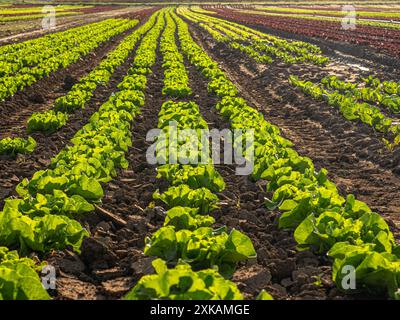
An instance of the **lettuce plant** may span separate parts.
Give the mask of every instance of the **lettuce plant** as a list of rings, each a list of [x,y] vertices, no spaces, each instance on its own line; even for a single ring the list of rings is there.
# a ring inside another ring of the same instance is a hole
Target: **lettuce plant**
[[[16,251],[9,251],[9,249],[5,247],[0,247],[0,300],[49,300],[50,297],[42,285],[37,273],[45,264],[38,265],[34,260],[27,258],[20,258]]]
[[[28,137],[28,139],[20,138],[14,138],[6,137],[8,138],[1,139],[0,142],[0,154],[4,155],[8,155],[14,157],[18,154],[23,154],[32,153],[35,149],[37,144],[35,140],[31,137]]]
[[[227,277],[231,276],[235,269],[237,262],[256,257],[256,253],[250,239],[242,233],[234,229],[228,234],[225,228],[215,229],[204,227],[199,228],[193,231],[187,230],[181,230],[177,231],[171,226],[161,228],[155,232],[151,238],[146,238],[145,254],[151,256],[155,256],[167,261],[175,263],[180,259],[190,264],[196,270],[217,266],[220,273]]]
[[[66,124],[68,119],[68,115],[61,112],[57,112],[50,110],[43,113],[34,113],[28,120],[27,125],[27,129],[28,133],[38,131],[42,131],[48,133],[52,133],[56,131]]]
[[[218,197],[209,190],[205,188],[191,189],[187,184],[181,184],[181,185],[168,188],[169,189],[160,194],[159,191],[156,191],[153,196],[155,200],[160,200],[166,204],[170,208],[181,206],[194,208],[198,208],[200,214],[204,214],[214,209],[219,208],[217,204],[219,200]]]
[[[215,269],[208,269],[194,272],[188,264],[180,262],[173,268],[168,268],[166,262],[159,259],[153,260],[153,266],[156,272],[154,275],[147,275],[141,278],[134,288],[123,298],[126,300],[148,300],[157,299],[180,300],[242,300],[243,297],[236,285],[232,282],[223,278]]]
[[[42,194],[38,193],[34,198],[29,196],[22,199],[6,199],[5,204],[4,211],[11,207],[16,209],[22,213],[31,217],[49,215],[55,214],[68,216],[77,219],[80,215],[94,211],[94,206],[82,197],[78,195],[73,195],[69,198],[63,191],[57,190],[53,190],[53,194]]]
[[[222,192],[225,188],[225,183],[223,179],[219,173],[215,169],[213,165],[199,165],[195,166],[187,165],[175,165],[168,164],[158,167],[157,172],[157,178],[161,178],[165,179],[173,185],[187,184],[190,188],[194,189],[203,187],[208,189],[213,192]]]
[[[374,295],[381,296],[388,296],[393,299],[400,300],[400,271],[399,250],[396,248],[396,254],[392,254],[387,252],[379,252],[375,251],[375,244],[370,243],[358,245],[351,244],[347,242],[337,242],[327,254],[334,259],[333,272],[333,279],[339,289],[349,293],[366,292]],[[356,288],[344,288],[342,284],[347,283],[344,278],[348,273],[344,272],[346,266],[351,266],[355,268],[355,276]]]
[[[189,230],[193,231],[199,228],[204,227],[208,227],[212,226],[215,222],[214,218],[208,215],[202,215],[198,214],[199,209],[195,208],[191,208],[187,207],[176,206],[166,212],[166,218],[165,216],[164,226],[173,226],[176,231],[186,229],[184,230]]]

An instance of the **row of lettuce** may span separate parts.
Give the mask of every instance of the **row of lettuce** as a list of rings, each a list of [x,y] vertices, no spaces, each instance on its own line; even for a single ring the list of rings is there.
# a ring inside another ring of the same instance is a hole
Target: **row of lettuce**
[[[337,16],[341,17],[349,14],[346,11],[336,10],[329,7],[312,8],[308,7],[297,8],[295,7],[270,7],[258,6],[254,8],[257,10],[275,12],[292,13],[299,14],[322,15]],[[397,11],[381,11],[375,10],[367,11],[367,7],[361,8],[353,13],[359,18],[365,17],[368,18],[400,18],[400,13]]]
[[[290,41],[261,32],[243,25],[211,16],[207,14],[208,12],[203,10],[198,7],[178,7],[177,12],[188,20],[200,25],[204,29],[218,42],[224,42],[231,48],[240,50],[259,63],[271,63],[277,59],[289,64],[300,63],[310,63],[318,65],[326,64],[329,60],[327,57],[322,56],[320,48],[311,44],[299,41]]]
[[[354,83],[343,81],[334,76],[328,76],[323,78],[319,83],[315,83],[305,80],[300,80],[299,77],[293,75],[288,78],[290,84],[315,99],[327,102],[328,105],[336,107],[347,121],[359,121],[386,135],[389,140],[383,138],[390,150],[400,143],[400,126],[397,120],[387,115],[389,112],[398,113],[400,105],[399,87],[396,82],[384,81],[382,82],[378,79],[371,76],[364,79],[362,84]],[[386,113],[382,113],[385,108]]]
[[[16,252],[7,249],[17,249],[22,256],[33,252],[42,253],[70,247],[79,252],[83,239],[90,235],[76,219],[89,212],[94,210],[93,204],[100,202],[104,192],[101,184],[109,182],[117,173],[117,168],[126,168],[128,164],[124,156],[131,144],[131,123],[140,112],[140,108],[144,103],[144,94],[143,90],[146,86],[146,78],[155,59],[155,54],[151,54],[156,39],[154,26],[158,17],[156,13],[143,25],[134,32],[139,36],[131,38],[131,49],[144,33],[148,32],[138,47],[132,66],[121,83],[136,83],[136,87],[125,86],[114,94],[93,114],[88,123],[78,131],[71,141],[71,145],[66,147],[53,159],[48,169],[36,172],[31,179],[22,181],[16,189],[21,198],[6,198],[4,209],[0,212],[0,242],[1,246],[0,267],[0,297],[4,299],[46,299],[50,298],[44,289],[36,272],[42,267],[33,260],[26,258],[19,258]]]
[[[46,18],[48,17],[48,13],[39,13],[41,14],[36,14],[16,15],[1,15],[0,13],[0,23],[4,25],[10,22],[20,22],[28,20],[37,20],[41,19]],[[71,16],[75,16],[79,14],[79,12],[72,11],[68,12],[69,11],[66,11],[62,12],[55,12],[54,16],[58,18],[62,17]]]
[[[61,68],[64,68],[76,62],[83,56],[89,54],[92,50],[116,35],[133,28],[138,22],[137,20],[121,19],[110,19],[94,23],[41,37],[16,44],[12,44],[0,47],[0,101],[9,97],[40,79]]]
[[[365,78],[362,78],[360,83],[353,83],[348,81],[344,81],[335,76],[329,76],[322,79],[321,82],[327,89],[339,91],[341,93],[349,96],[352,95],[355,99],[379,105],[387,109],[387,111],[395,114],[400,112],[400,82],[388,81],[382,81],[371,75]]]
[[[266,205],[271,209],[279,209],[282,213],[279,218],[279,228],[294,229],[294,237],[300,249],[310,249],[321,254],[326,254],[333,259],[333,278],[338,288],[350,293],[363,291],[376,295],[398,298],[400,274],[400,251],[387,224],[379,214],[375,213],[364,203],[355,199],[354,195],[348,195],[345,200],[338,192],[337,188],[327,177],[327,170],[316,171],[311,159],[299,155],[292,147],[292,143],[281,136],[278,128],[265,120],[262,114],[250,106],[230,88],[235,86],[226,77],[215,62],[194,42],[185,23],[181,20],[175,17],[178,24],[178,32],[183,52],[209,81],[209,90],[222,98],[216,107],[223,117],[227,119],[233,129],[254,130],[254,169],[252,175],[253,180],[263,179],[267,181],[267,191],[272,194],[271,199],[266,199]],[[349,266],[355,269],[356,289],[346,287],[345,277],[348,273],[345,268]],[[212,83],[224,83],[223,90],[216,90]]]
[[[199,130],[209,128],[201,115],[198,105],[193,102],[180,102],[169,100],[163,104],[158,115],[158,129],[162,132],[157,137],[156,147],[159,165],[157,177],[168,181],[169,185],[168,189],[161,193],[157,190],[154,194],[155,199],[162,202],[167,208],[163,226],[147,239],[144,251],[146,255],[159,258],[153,261],[155,274],[143,276],[132,290],[126,295],[124,299],[155,299],[238,300],[243,298],[236,285],[228,279],[232,276],[237,263],[256,256],[251,240],[244,234],[234,229],[228,232],[227,227],[213,228],[215,219],[208,213],[218,207],[219,199],[215,193],[223,191],[225,187],[224,180],[214,167],[210,159],[200,162],[204,145],[195,149],[190,148],[193,152],[178,152],[178,145],[189,145],[200,138]],[[169,10],[166,10],[166,27],[161,37],[160,50],[163,57],[164,77],[163,93],[170,98],[187,98],[191,92],[188,75],[181,55],[178,50],[175,37],[176,27]],[[271,298],[267,293],[263,292],[260,297]],[[181,80],[177,83],[170,83],[176,77]],[[187,128],[193,131],[191,135],[185,134]],[[182,163],[192,163],[197,158],[196,165]]]
[[[274,8],[274,11],[289,9],[291,13],[275,12],[267,12],[272,10],[269,8],[265,10],[256,8],[258,10],[238,9],[234,10],[243,14],[257,14],[265,16],[278,17],[287,17],[306,20],[310,20],[334,22],[340,24],[343,22],[343,18],[323,14],[323,11],[316,15],[304,14],[297,12],[298,8]],[[396,15],[399,13],[397,12],[384,11],[370,12],[357,11],[354,12],[357,18],[357,24],[361,26],[369,26],[374,27],[396,29],[400,29],[399,23],[396,21],[392,21],[388,19],[385,21],[379,20],[380,13],[384,18],[386,13],[387,16],[393,16],[393,18],[397,19]],[[365,15],[370,15],[370,17],[374,17],[376,19],[367,19]],[[346,11],[342,12],[338,11],[339,14],[346,14]]]

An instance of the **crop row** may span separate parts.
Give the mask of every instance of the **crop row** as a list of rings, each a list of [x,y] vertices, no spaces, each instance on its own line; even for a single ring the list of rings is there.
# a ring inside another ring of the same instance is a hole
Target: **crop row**
[[[338,24],[341,24],[344,18],[327,16],[320,15],[322,16],[316,16],[304,14],[277,13],[272,13],[263,11],[253,10],[239,10],[239,12],[253,14],[258,14],[263,15],[269,17],[292,17],[298,19],[308,20],[313,21],[325,21]],[[388,28],[396,30],[400,29],[398,23],[390,21],[377,21],[365,19],[361,19],[357,18],[356,22],[358,25],[365,26],[384,28]]]
[[[93,203],[100,202],[103,195],[102,183],[107,183],[115,176],[117,167],[127,167],[127,162],[124,156],[131,144],[131,124],[144,102],[144,91],[125,87],[111,96],[90,119],[89,123],[79,130],[71,141],[71,145],[62,150],[51,162],[50,168],[36,172],[30,180],[26,179],[16,187],[21,199],[7,199],[4,207],[0,214],[0,245],[10,248],[18,248],[21,255],[32,251],[46,252],[71,246],[75,251],[79,252],[83,238],[89,235],[75,219],[86,213],[94,210]],[[5,287],[1,286],[0,292],[4,296],[14,299],[24,296],[28,299],[49,298],[42,287],[38,288],[34,276],[31,287],[28,282],[24,284],[20,280],[32,275],[35,262],[29,262],[31,267],[27,269],[25,262],[22,271],[15,270],[21,263],[15,258],[15,266],[11,260],[1,264],[0,282],[9,280],[1,276],[7,272],[12,277],[10,286]],[[137,51],[132,67],[123,82],[127,83],[139,75],[147,75],[149,68],[155,61],[155,54],[151,55],[156,38],[155,33],[160,32],[160,21],[145,35]],[[140,28],[147,29],[153,25],[158,16],[154,15]]]
[[[180,54],[176,45],[174,36],[175,32],[175,25],[171,23],[167,23],[166,27],[161,38],[160,45],[160,50],[163,56],[164,80],[164,84],[163,93],[169,96],[176,97],[185,97],[191,93],[191,89],[188,85],[188,75],[185,68],[182,55]]]
[[[33,66],[42,61],[62,52],[62,49],[67,49],[72,48],[72,44],[76,43],[74,37],[77,37],[79,42],[86,40],[87,38],[96,34],[100,31],[104,31],[113,27],[117,27],[124,24],[127,20],[119,19],[110,19],[69,29],[64,31],[50,34],[34,39],[14,44],[11,44],[0,47],[1,56],[0,59],[3,63],[8,63],[7,65],[3,65],[2,71],[2,75],[12,74],[24,67]]]
[[[316,46],[299,41],[290,41],[269,35],[245,26],[204,14],[202,10],[196,7],[189,9],[181,6],[177,11],[178,13],[191,21],[197,23],[211,34],[218,42],[225,42],[232,48],[241,50],[257,61],[263,63],[271,63],[275,57],[287,63],[309,62],[317,65],[324,64],[328,61],[328,58],[321,56],[321,50]]]
[[[346,95],[353,96],[358,100],[373,103],[388,109],[391,113],[400,113],[400,84],[393,81],[380,81],[379,79],[372,76],[362,79],[362,83],[352,83],[347,81],[343,81],[334,76],[329,76],[320,81],[326,88],[338,91]]]
[[[24,14],[28,14],[41,13],[43,9],[43,6],[35,6],[37,7],[17,8],[0,8],[0,15],[5,15]],[[59,5],[54,7],[57,12],[59,12],[82,9],[87,8],[91,8],[92,6],[67,5],[66,5]]]
[[[345,16],[349,14],[347,11],[336,10],[331,10],[328,7],[323,9],[321,8],[315,9],[317,8],[305,8],[283,7],[256,7],[257,10],[266,11],[277,12],[281,12],[293,14],[304,14],[317,15],[340,16]],[[359,9],[355,11],[356,17],[363,18],[400,18],[400,12],[396,12],[386,11],[387,12],[379,11],[364,11]]]
[[[355,199],[351,194],[345,199],[338,193],[337,188],[327,177],[327,170],[316,171],[311,159],[299,155],[292,147],[292,143],[281,136],[278,128],[266,121],[261,113],[248,105],[244,99],[233,95],[229,91],[222,98],[216,107],[223,117],[227,119],[233,129],[254,130],[254,169],[252,175],[253,180],[267,180],[267,191],[272,193],[272,198],[265,201],[269,209],[279,209],[282,213],[279,218],[279,228],[294,229],[295,239],[300,249],[310,249],[321,254],[326,254],[333,259],[333,278],[338,288],[350,293],[364,291],[378,295],[388,295],[393,298],[398,298],[400,270],[400,260],[399,249],[387,224],[379,214],[375,213],[364,203]],[[212,82],[217,77],[224,78],[224,74],[210,58],[192,39],[185,23],[178,18],[175,18],[178,23],[178,31],[183,52],[194,65]],[[357,286],[356,290],[344,288],[342,279],[346,276],[345,265],[354,267]],[[226,77],[223,82],[229,81]]]
[[[0,49],[1,54],[0,63],[1,68],[0,81],[0,101],[15,94],[17,92],[34,83],[38,80],[61,68],[64,68],[77,61],[83,56],[86,55],[101,43],[107,41],[112,37],[129,29],[134,27],[138,22],[137,20],[117,19],[110,19],[97,23],[91,24],[66,31],[46,36],[20,44],[5,46]]]
[[[23,21],[39,19],[44,18],[48,16],[48,14],[44,13],[41,13],[37,14],[17,15],[9,15],[11,16],[4,15],[0,15],[0,23],[5,24],[3,23],[12,22]],[[61,17],[78,15],[79,13],[80,12],[69,11],[65,11],[63,12],[57,12],[55,13],[55,17]]]
[[[160,258],[152,262],[157,274],[144,276],[125,298],[134,299],[242,299],[242,295],[234,284],[220,276],[231,277],[236,262],[255,256],[255,252],[250,240],[239,231],[233,230],[228,234],[225,228],[213,229],[214,218],[207,213],[212,210],[217,208],[218,198],[210,189],[216,192],[222,191],[225,186],[223,179],[211,164],[203,164],[196,166],[178,164],[161,165],[158,169],[158,178],[165,178],[171,185],[164,193],[155,192],[154,198],[165,203],[168,209],[165,214],[164,225],[150,237],[146,239],[146,245],[144,251],[146,255]],[[201,116],[197,105],[192,102],[179,102],[167,101],[162,106],[159,116],[159,129],[163,130],[166,136],[165,140],[157,139],[157,145],[169,148],[168,160],[175,157],[183,160],[188,157],[198,157],[198,154],[192,155],[178,154],[174,147],[165,142],[169,139],[168,134],[176,128],[176,136],[180,137],[184,129],[204,129],[204,120]],[[190,285],[177,289],[173,289],[184,279],[190,279]],[[193,141],[200,138],[194,136],[178,142],[190,143],[189,138]],[[171,128],[170,119],[179,119],[175,122],[176,127]],[[172,269],[167,269],[167,265],[173,265]]]
[[[329,77],[322,79],[320,84],[315,84],[310,81],[304,81],[295,76],[290,76],[289,81],[292,85],[299,88],[305,93],[318,100],[326,101],[329,105],[337,107],[341,113],[347,120],[354,121],[360,121],[372,127],[378,131],[390,135],[391,141],[384,140],[391,149],[400,143],[400,125],[393,119],[388,117],[382,113],[379,107],[363,102],[359,102],[360,95],[370,93],[371,95],[371,90],[362,90],[356,91],[355,86],[341,82]],[[364,98],[373,99],[372,96]],[[353,88],[348,91],[349,90],[343,88]],[[398,96],[394,99],[398,100]],[[391,97],[389,101],[393,101]],[[376,99],[379,96],[375,95]]]
[[[186,164],[202,158],[202,151],[209,146],[196,144],[200,139],[199,129],[209,129],[207,124],[201,115],[198,105],[193,102],[183,102],[167,101],[162,105],[158,120],[158,128],[163,132],[157,136],[156,148],[159,152],[158,159],[161,163],[167,163],[158,167],[158,177],[167,180],[170,186],[165,192],[154,192],[154,198],[164,203],[168,209],[165,214],[164,225],[150,237],[146,239],[144,253],[149,256],[158,257],[153,263],[156,274],[144,276],[124,298],[129,300],[144,299],[194,299],[198,300],[217,299],[235,300],[244,298],[235,284],[226,279],[232,276],[236,263],[255,256],[254,248],[249,238],[237,230],[232,230],[228,235],[226,227],[212,229],[215,219],[207,213],[218,207],[218,197],[212,192],[221,192],[226,187],[223,179],[212,164],[211,159],[206,159],[199,165]],[[177,48],[175,35],[176,25],[168,10],[166,10],[166,27],[160,44],[164,69],[171,71],[169,66],[179,64],[179,68],[171,70],[178,72],[186,72],[182,57]],[[170,78],[165,75],[163,93],[172,98],[176,98],[176,91],[166,91],[170,86]],[[188,76],[179,83],[189,89]],[[189,146],[190,152],[179,151],[178,147]],[[163,50],[163,44],[169,44],[171,50]],[[193,130],[191,135],[184,134],[187,129]],[[179,285],[184,281],[187,285],[183,286]],[[169,150],[164,153],[160,150]]]

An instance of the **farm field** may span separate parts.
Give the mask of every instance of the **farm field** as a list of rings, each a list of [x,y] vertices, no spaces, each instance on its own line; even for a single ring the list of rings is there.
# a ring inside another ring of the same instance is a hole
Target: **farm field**
[[[57,24],[54,30],[44,30],[42,26],[42,20],[46,13],[42,13],[43,6],[25,5],[16,5],[9,7],[0,7],[0,43],[3,44],[14,41],[20,41],[25,38],[42,35],[45,33],[58,31],[87,23],[101,20],[107,18],[111,18],[116,16],[121,17],[129,17],[134,18],[146,13],[149,7],[141,6],[130,7],[122,6],[55,6],[55,11],[57,19]]]
[[[355,30],[343,28],[341,23],[342,19],[336,15],[343,15],[342,11],[335,11],[310,9],[276,8],[273,10],[262,7],[256,9],[217,8],[213,11],[225,18],[232,19],[238,22],[247,23],[251,25],[255,23],[264,27],[264,30],[275,32],[276,35],[283,35],[287,32],[293,34],[297,34],[299,40],[318,41],[318,45],[324,45],[327,41],[331,40],[335,41],[336,45],[345,48],[347,43],[356,44],[361,51],[366,46],[371,46],[378,49],[384,50],[392,54],[399,54],[399,26],[398,19],[399,9],[392,11],[375,12],[367,11],[361,11],[361,16],[357,20],[357,27]],[[379,14],[383,17],[367,18]],[[368,15],[365,18],[362,14]],[[305,10],[308,14],[303,13]],[[350,51],[351,47],[346,50]]]
[[[40,4],[9,4],[0,6],[0,112],[0,193],[0,300],[400,300],[400,26],[400,5],[375,3],[356,4],[356,29],[343,30],[341,5],[283,3],[279,6],[268,3],[244,6],[201,4],[186,5],[61,4],[56,11],[56,29],[42,30],[43,13]]]

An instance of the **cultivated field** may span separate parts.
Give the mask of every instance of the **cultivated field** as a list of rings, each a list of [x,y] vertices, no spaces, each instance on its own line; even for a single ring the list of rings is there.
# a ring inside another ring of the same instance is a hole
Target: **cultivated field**
[[[0,6],[0,149],[0,300],[46,299],[205,300],[399,299],[400,290],[400,5],[382,1],[378,3],[361,2],[343,12],[343,4],[281,3],[277,4],[217,5],[107,4],[65,4],[55,7],[55,27],[44,29],[42,21],[50,16],[40,4],[5,4]]]

